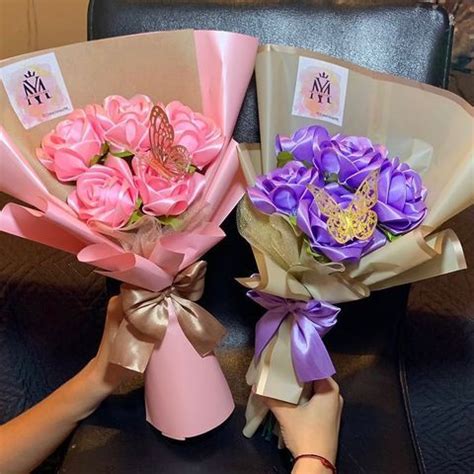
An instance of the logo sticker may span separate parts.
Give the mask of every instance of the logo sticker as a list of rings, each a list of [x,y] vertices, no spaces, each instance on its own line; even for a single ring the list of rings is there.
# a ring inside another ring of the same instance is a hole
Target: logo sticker
[[[332,123],[341,126],[343,122],[344,110],[348,78],[348,69],[329,63],[319,60],[300,56],[292,112],[293,115],[316,119]]]
[[[54,53],[48,53],[11,64],[0,69],[0,74],[11,105],[25,128],[29,129],[41,123],[70,113],[73,109],[72,104],[58,63]]]

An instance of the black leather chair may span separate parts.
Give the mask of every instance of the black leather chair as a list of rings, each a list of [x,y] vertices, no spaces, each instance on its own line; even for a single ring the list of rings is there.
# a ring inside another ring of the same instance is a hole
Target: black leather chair
[[[259,37],[262,42],[280,43],[309,48],[377,70],[400,75],[442,87],[447,84],[452,31],[446,11],[428,5],[368,7],[360,6],[343,7],[334,2],[298,1],[215,1],[91,0],[89,8],[88,36],[92,39],[149,31],[184,28],[221,29],[251,34]],[[201,302],[229,328],[230,336],[218,352],[238,405],[237,411],[225,425],[214,432],[190,441],[183,445],[164,439],[143,422],[142,390],[109,399],[75,434],[61,471],[67,473],[142,472],[182,473],[245,472],[287,472],[286,458],[278,453],[273,445],[258,437],[248,442],[240,435],[243,419],[243,409],[248,391],[243,378],[252,353],[254,326],[260,312],[244,295],[244,291],[232,280],[235,276],[251,274],[255,269],[248,245],[237,235],[232,215],[224,224],[228,237],[206,256],[209,263],[206,294]],[[404,287],[374,294],[370,299],[344,306],[338,326],[325,338],[335,362],[345,403],[338,464],[340,473],[418,473],[418,453],[410,432],[412,428],[403,386],[404,374],[399,363],[399,327],[405,316],[408,288]],[[254,85],[250,86],[234,136],[240,141],[258,141],[258,125]],[[90,323],[86,326],[93,335],[78,357],[84,359],[93,350],[99,327]],[[91,295],[96,309],[103,306],[105,293],[96,289]],[[217,267],[229,269],[226,275],[217,272]],[[59,370],[50,364],[46,373]],[[115,284],[110,283],[108,291],[113,293]],[[17,343],[24,348],[24,340]]]
[[[427,6],[403,7],[338,7],[329,3],[305,2],[264,2],[258,1],[228,2],[218,1],[184,2],[112,0],[92,0],[89,9],[89,40],[145,31],[185,28],[207,28],[228,30],[257,35],[262,42],[281,43],[309,48],[354,62],[373,69],[404,76],[440,86],[446,85],[450,52],[451,30],[445,11]],[[338,368],[339,378],[346,401],[339,459],[340,472],[416,472],[416,452],[411,443],[409,416],[405,409],[399,377],[397,331],[405,313],[408,287],[378,293],[366,301],[346,305],[338,327],[327,338]],[[233,276],[248,274],[254,270],[253,261],[247,246],[236,233],[233,215],[226,223],[228,238],[207,255],[210,270],[203,304],[214,312],[230,329],[230,336],[220,351],[221,359],[238,402],[244,404],[243,377],[248,363],[254,324],[259,311],[245,299],[243,292],[233,281]],[[254,86],[251,86],[234,135],[241,141],[258,141],[258,125]],[[229,458],[221,467],[238,472],[236,462],[231,456],[236,456],[241,440],[234,449],[229,448]],[[233,439],[232,430],[241,428],[235,421],[225,434]],[[201,470],[194,466],[195,472],[212,472],[205,461]],[[228,268],[228,276],[219,274],[216,268]],[[200,442],[207,446],[212,441],[204,437]],[[378,312],[380,307],[386,308],[383,315]],[[222,437],[222,445],[231,441]],[[235,418],[242,419],[239,412]]]

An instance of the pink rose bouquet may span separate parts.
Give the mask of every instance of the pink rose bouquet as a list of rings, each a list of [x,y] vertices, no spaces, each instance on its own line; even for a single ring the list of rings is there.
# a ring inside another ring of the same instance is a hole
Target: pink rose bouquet
[[[89,225],[103,229],[118,230],[134,224],[136,229],[145,216],[157,218],[159,231],[166,231],[178,222],[170,219],[181,215],[201,197],[206,183],[205,170],[219,157],[225,142],[222,130],[210,119],[177,101],[173,101],[167,106],[154,105],[152,100],[144,95],[137,95],[129,99],[116,95],[105,97],[103,105],[89,104],[83,109],[77,109],[45,136],[36,152],[38,158],[46,168],[55,174],[59,181],[74,183],[75,189],[69,194],[67,201],[78,217]],[[162,113],[158,127],[172,129],[173,143],[169,144],[170,150],[162,149],[152,150],[150,116],[154,107]],[[166,172],[166,164],[170,166],[181,157],[171,155],[171,147],[181,147],[188,160],[180,171],[170,174]],[[120,241],[120,233],[111,234]]]
[[[233,411],[234,405],[231,392],[213,351],[226,332],[217,319],[197,303],[205,289],[206,262],[201,257],[226,236],[219,226],[241,198],[245,190],[232,133],[253,71],[258,42],[255,38],[227,32],[183,30],[135,35],[61,47],[49,53],[57,62],[56,76],[47,78],[48,100],[30,107],[20,89],[18,107],[12,106],[6,94],[0,94],[2,121],[0,128],[0,190],[26,204],[9,203],[0,211],[0,230],[74,254],[80,261],[95,267],[98,273],[124,283],[121,289],[124,317],[110,355],[111,362],[145,374],[146,420],[168,437],[182,439],[205,433],[225,421]],[[27,57],[29,71],[45,74],[41,56]],[[23,58],[6,60],[21,69]],[[77,108],[57,106],[62,102],[74,104]],[[24,117],[35,126],[22,127]]]

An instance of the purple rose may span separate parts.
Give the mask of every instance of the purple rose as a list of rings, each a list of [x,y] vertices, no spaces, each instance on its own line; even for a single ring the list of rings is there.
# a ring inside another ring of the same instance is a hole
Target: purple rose
[[[276,152],[277,154],[283,151],[291,152],[296,160],[312,163],[314,159],[325,146],[331,146],[331,137],[326,129],[320,126],[313,125],[311,126],[301,128],[294,133],[291,138],[279,135],[276,136],[275,144]]]
[[[387,241],[385,235],[377,228],[372,237],[366,240],[360,240],[354,239],[344,244],[338,243],[329,232],[327,228],[327,217],[321,214],[316,204],[312,195],[308,193],[301,201],[298,208],[297,219],[297,224],[300,230],[308,236],[311,247],[315,252],[324,255],[332,261],[357,261],[365,255],[383,246]],[[325,187],[326,191],[344,208],[348,206],[353,198],[353,194],[349,192],[344,188],[336,183],[331,183]]]
[[[427,213],[427,208],[424,201],[426,197],[427,191],[422,182],[420,175],[405,163],[400,163],[399,159],[395,157],[394,161],[386,161],[382,167],[379,180],[378,195],[378,201],[374,208],[378,216],[380,224],[392,233],[397,235],[409,232],[416,227],[421,224]]]
[[[256,208],[260,211],[266,214],[270,214],[277,213],[285,215],[296,215],[298,205],[301,198],[306,191],[309,184],[320,185],[319,176],[317,170],[313,168],[309,170],[303,163],[296,161],[290,161],[283,167],[277,168],[266,175],[258,177],[254,187],[249,188],[248,193],[249,197]]]
[[[385,161],[387,161],[388,153],[387,149],[381,145],[375,145],[366,137],[345,136],[338,134],[333,137],[331,141],[331,145],[322,149],[319,154],[315,156],[315,164],[325,176],[336,174],[338,178],[339,183],[357,189],[370,172],[380,168]]]
[[[356,189],[368,175],[372,171],[380,168],[388,158],[388,150],[382,145],[373,144],[367,137],[347,136],[339,134],[332,137],[324,127],[314,125],[298,129],[291,137],[277,135],[275,145],[277,154],[283,151],[291,152],[296,160],[312,162],[318,169],[321,175],[326,178],[332,175],[337,175],[339,183]]]

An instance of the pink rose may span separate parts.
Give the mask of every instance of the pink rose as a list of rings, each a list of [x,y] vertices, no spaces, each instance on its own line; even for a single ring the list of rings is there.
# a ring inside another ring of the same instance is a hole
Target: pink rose
[[[98,136],[105,142],[105,134],[114,124],[110,118],[107,115],[103,106],[98,104],[87,104],[84,110],[86,114]]]
[[[44,136],[41,143],[41,147],[36,150],[38,158],[46,168],[55,173],[59,180],[63,182],[74,181],[83,173],[88,169],[92,158],[100,153],[102,141],[94,129],[91,122],[83,109],[77,109],[69,115],[67,119],[58,123],[54,130]]]
[[[147,163],[143,158],[138,156],[133,159],[132,164],[136,176],[135,181],[143,201],[143,212],[153,216],[175,216],[179,215],[185,211],[201,193],[205,185],[205,177],[201,174],[197,172],[179,179],[178,181],[169,180],[158,173],[152,168]]]
[[[166,111],[171,125],[173,126],[175,135],[175,144],[184,145],[191,155],[193,165],[201,169],[211,163],[219,155],[224,143],[224,138],[221,131],[213,121],[199,113],[193,111],[188,107],[177,101],[173,101],[166,106]]]
[[[136,208],[138,193],[130,168],[125,160],[109,155],[104,165],[95,165],[90,168],[78,178],[76,189],[68,196],[68,204],[77,214],[80,219],[90,223],[96,221],[116,229],[124,226],[128,221]]]
[[[99,106],[88,109],[89,113],[95,117],[94,124],[97,130],[101,130],[104,138],[109,144],[112,152],[119,152],[128,151],[134,154],[136,153],[148,151],[150,147],[149,138],[149,120],[151,111],[154,105],[150,98],[144,95],[136,95],[129,100],[120,96],[115,95],[105,98],[103,109]]]

